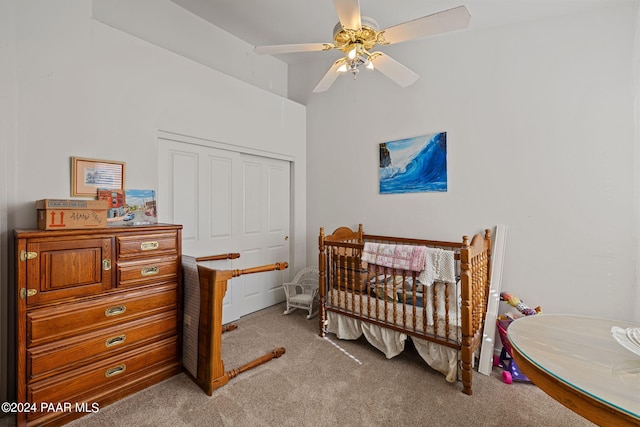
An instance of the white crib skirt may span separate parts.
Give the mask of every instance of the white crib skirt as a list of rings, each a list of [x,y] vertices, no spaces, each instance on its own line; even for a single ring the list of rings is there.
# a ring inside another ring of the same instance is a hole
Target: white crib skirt
[[[369,343],[382,352],[389,359],[403,352],[407,334],[386,328],[346,316],[341,315],[334,312],[328,311],[327,316],[328,321],[327,332],[335,334],[340,339],[353,340],[357,339],[364,334]],[[457,378],[458,353],[456,349],[445,346],[425,340],[411,337],[419,354],[427,364],[444,375],[448,382],[455,382]]]

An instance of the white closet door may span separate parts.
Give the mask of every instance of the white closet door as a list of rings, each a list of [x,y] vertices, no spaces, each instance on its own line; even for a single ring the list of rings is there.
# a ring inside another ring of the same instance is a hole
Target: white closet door
[[[183,224],[183,253],[194,257],[235,252],[240,253],[240,259],[205,263],[209,267],[223,269],[242,269],[279,262],[289,262],[290,164],[286,161],[188,143],[159,139],[159,151],[158,208],[160,221]],[[284,300],[282,284],[288,274],[282,270],[244,275],[230,280],[223,304],[223,323],[227,323],[247,314],[270,306]]]
[[[242,154],[240,158],[242,177],[242,211],[240,228],[237,237],[243,268],[275,263],[289,260],[289,191],[290,185],[289,162]],[[279,271],[263,273],[241,276],[242,285],[233,287],[233,296],[241,298],[244,313],[254,312],[284,300],[282,285],[283,272]]]

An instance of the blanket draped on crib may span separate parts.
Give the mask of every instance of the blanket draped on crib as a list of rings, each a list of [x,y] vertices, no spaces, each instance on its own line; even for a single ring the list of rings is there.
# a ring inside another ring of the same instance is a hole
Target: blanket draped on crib
[[[362,261],[372,265],[376,265],[391,269],[398,269],[410,271],[414,271],[419,273],[418,280],[425,284],[429,285],[436,281],[451,283],[456,282],[455,273],[455,255],[453,251],[444,249],[413,245],[402,245],[365,242],[362,254]]]

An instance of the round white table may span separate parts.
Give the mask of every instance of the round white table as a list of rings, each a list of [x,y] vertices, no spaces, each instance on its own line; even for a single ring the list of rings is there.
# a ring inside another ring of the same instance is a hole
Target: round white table
[[[609,426],[626,425],[640,425],[640,356],[620,345],[611,334],[612,327],[640,327],[640,325],[627,322],[580,316],[544,314],[520,318],[511,323],[507,331],[507,335],[512,345],[514,358],[519,368],[537,386],[565,406],[596,424]]]

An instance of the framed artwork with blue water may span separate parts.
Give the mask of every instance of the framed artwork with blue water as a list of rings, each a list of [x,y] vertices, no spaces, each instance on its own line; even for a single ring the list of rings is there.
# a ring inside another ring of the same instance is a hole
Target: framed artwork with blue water
[[[447,192],[447,157],[446,132],[425,135],[386,142],[380,144],[380,194],[427,192]]]

